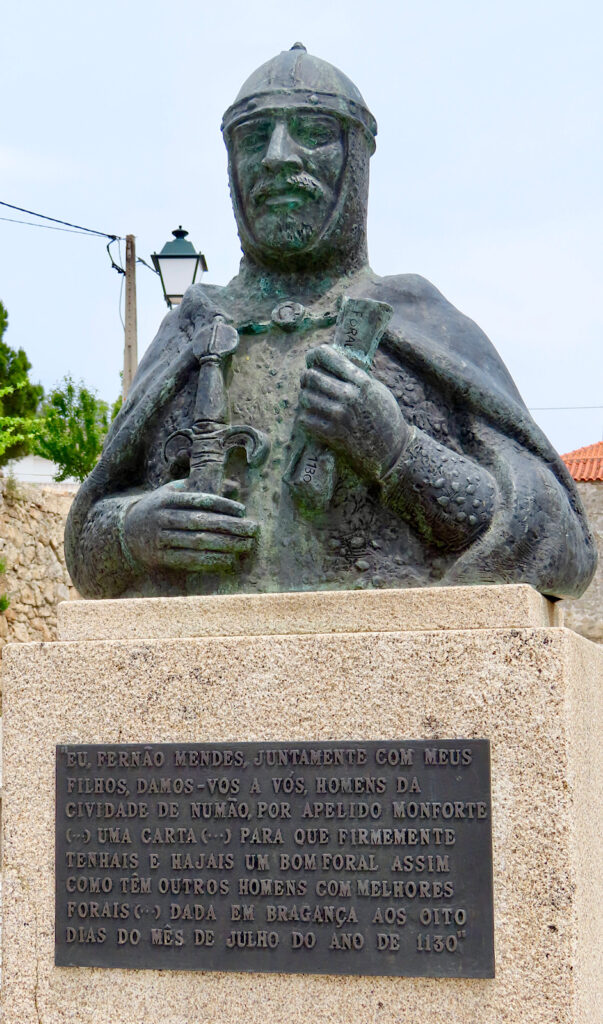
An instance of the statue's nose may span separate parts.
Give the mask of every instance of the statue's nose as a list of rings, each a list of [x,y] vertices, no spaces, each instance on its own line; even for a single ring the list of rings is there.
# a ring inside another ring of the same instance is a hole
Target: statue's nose
[[[273,130],[268,147],[262,162],[263,166],[272,171],[276,171],[285,167],[289,167],[293,169],[302,169],[303,163],[295,143],[291,137],[284,122],[277,122]]]

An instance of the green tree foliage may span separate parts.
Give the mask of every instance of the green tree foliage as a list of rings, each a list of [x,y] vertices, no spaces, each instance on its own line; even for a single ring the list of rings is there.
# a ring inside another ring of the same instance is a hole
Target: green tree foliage
[[[66,376],[59,387],[55,388],[47,397],[42,408],[42,424],[41,431],[35,442],[34,449],[37,454],[54,462],[60,469],[55,478],[58,482],[72,477],[82,481],[91,471],[98,460],[109,424],[109,408],[107,403],[101,400],[81,382],[77,385],[70,376]]]
[[[0,468],[12,459],[20,457],[32,450],[34,441],[40,429],[40,420],[35,417],[0,415]],[[0,389],[0,410],[6,399],[12,397],[20,388],[28,386],[26,381],[13,387],[9,386]]]
[[[15,350],[9,347],[2,339],[8,324],[8,316],[5,308],[0,301],[0,466],[5,465],[9,460],[23,456],[30,451],[38,428],[36,416],[43,394],[42,386],[31,384],[28,376],[31,366],[23,349]]]
[[[113,403],[111,407],[111,422],[114,420],[121,408],[123,403],[123,396],[120,394],[116,400]]]
[[[0,614],[6,611],[10,604],[10,599],[5,591],[0,594]],[[0,558],[0,579],[4,576],[6,572],[6,564],[4,559]]]

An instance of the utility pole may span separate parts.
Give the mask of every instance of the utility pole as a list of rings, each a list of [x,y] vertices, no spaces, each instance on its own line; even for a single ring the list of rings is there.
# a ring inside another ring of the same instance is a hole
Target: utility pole
[[[136,262],[135,235],[126,235],[125,298],[125,327],[122,393],[124,401],[127,395],[137,368],[138,361],[137,350],[137,318],[136,295]]]

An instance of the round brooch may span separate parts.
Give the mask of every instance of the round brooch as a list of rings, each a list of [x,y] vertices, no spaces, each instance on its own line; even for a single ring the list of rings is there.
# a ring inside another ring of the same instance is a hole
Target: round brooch
[[[274,308],[271,314],[271,320],[273,324],[285,331],[290,331],[295,330],[304,318],[306,312],[304,306],[300,303],[291,301],[287,301]]]

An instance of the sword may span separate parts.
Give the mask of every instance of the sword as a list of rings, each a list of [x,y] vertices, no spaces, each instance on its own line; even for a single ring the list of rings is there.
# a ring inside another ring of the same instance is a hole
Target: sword
[[[392,307],[385,303],[369,299],[344,297],[336,324],[333,344],[358,366],[369,371],[383,334],[393,313]],[[332,498],[335,486],[336,468],[335,458],[332,452],[319,443],[304,436],[297,445],[283,478],[288,485],[300,508],[309,515],[325,510]]]
[[[163,455],[168,462],[186,450],[190,456],[188,490],[219,495],[222,491],[225,461],[230,450],[243,447],[249,466],[257,466],[266,459],[270,446],[264,434],[250,425],[229,424],[228,401],[224,373],[226,360],[236,350],[239,340],[238,332],[220,316],[216,316],[211,323],[200,326],[193,334],[192,349],[200,365],[193,418],[191,427],[172,432],[165,442]]]

